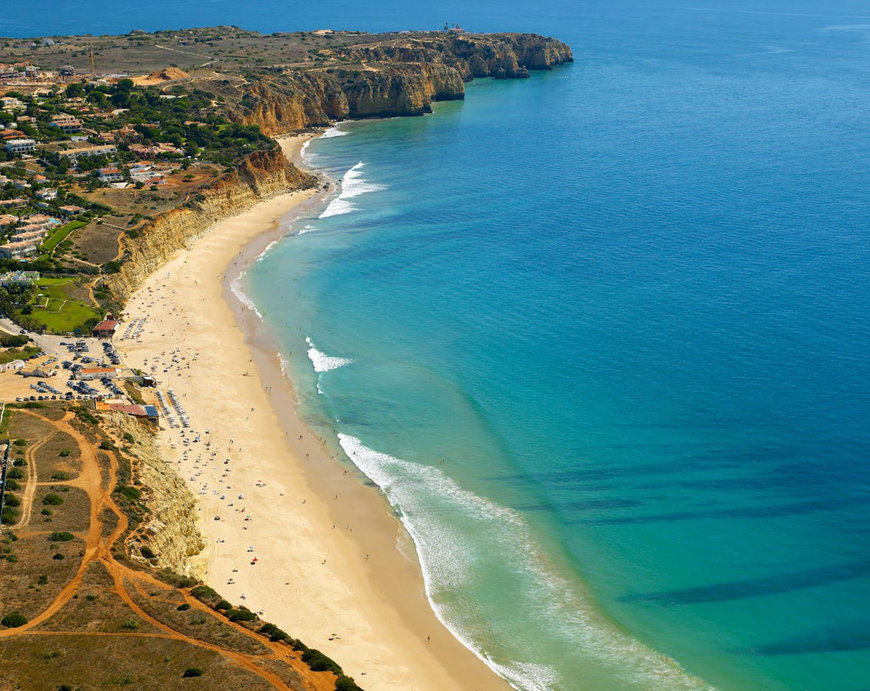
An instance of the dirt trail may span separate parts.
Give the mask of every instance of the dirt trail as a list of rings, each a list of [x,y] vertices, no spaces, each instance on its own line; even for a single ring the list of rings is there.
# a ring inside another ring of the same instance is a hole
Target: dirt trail
[[[290,689],[284,681],[260,663],[278,660],[282,661],[306,678],[311,691],[331,691],[334,687],[334,676],[324,673],[322,679],[312,676],[311,671],[288,645],[271,641],[220,615],[191,595],[189,589],[176,589],[145,572],[131,568],[116,561],[112,553],[113,546],[128,529],[129,521],[112,496],[117,483],[118,461],[114,453],[106,452],[109,462],[108,482],[104,487],[96,449],[71,422],[73,415],[70,411],[60,421],[50,421],[29,411],[21,410],[17,412],[35,416],[53,426],[53,430],[28,449],[25,455],[28,461],[29,474],[21,520],[17,526],[27,528],[32,514],[31,507],[37,484],[35,452],[58,431],[68,434],[79,447],[82,467],[79,476],[64,482],[52,482],[81,488],[87,493],[90,504],[90,522],[85,536],[84,557],[75,575],[45,609],[21,627],[0,630],[0,639],[37,635],[91,635],[144,637],[173,639],[218,653],[231,663],[259,676],[277,689]],[[64,607],[77,593],[88,567],[98,560],[113,578],[113,592],[142,619],[162,633],[125,633],[35,630]],[[152,616],[135,602],[128,591],[128,584],[144,595],[146,584],[150,591],[180,592],[190,607],[221,619],[225,624],[269,649],[269,654],[249,654],[235,651],[191,637]],[[117,524],[109,536],[102,538],[104,525],[99,515],[107,509],[117,517]]]
[[[22,498],[21,513],[21,517],[17,524],[12,527],[13,530],[17,530],[29,524],[32,513],[32,509],[33,501],[38,483],[38,477],[34,455],[36,451],[56,434],[56,430],[52,430],[25,451],[25,459],[27,463],[27,478],[25,487]]]

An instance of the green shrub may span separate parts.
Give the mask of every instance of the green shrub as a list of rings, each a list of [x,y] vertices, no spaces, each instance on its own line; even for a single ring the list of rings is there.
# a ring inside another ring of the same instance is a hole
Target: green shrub
[[[15,480],[7,477],[6,485],[7,491],[16,491],[20,489],[19,483]]]
[[[14,440],[13,444],[16,446],[21,447],[27,446],[27,440],[20,438],[15,440]]]
[[[67,457],[71,455],[71,450],[69,449],[63,449],[59,454],[60,457]]]
[[[0,621],[3,626],[10,628],[16,628],[25,625],[28,621],[26,617],[16,610],[4,616]]]
[[[48,583],[48,579],[47,575],[43,574],[39,576],[37,583],[39,585],[44,585]]]
[[[59,471],[51,475],[51,479],[60,481],[64,481],[68,480],[70,476],[65,472]]]
[[[307,649],[302,655],[302,661],[309,665],[311,670],[316,672],[323,671],[331,671],[338,675],[342,673],[340,666],[327,656],[317,649]]]
[[[121,486],[116,489],[120,493],[126,498],[131,501],[138,501],[141,496],[141,490],[133,487],[127,486]]]
[[[29,341],[29,337],[26,335],[11,335],[3,334],[0,338],[0,346],[11,348],[25,346]]]
[[[204,600],[219,597],[217,592],[209,586],[203,585],[195,586],[191,591],[191,595],[200,600]]]
[[[186,603],[183,603],[177,607],[178,612],[179,611],[186,611],[190,609],[191,608],[190,604]]]
[[[15,467],[7,473],[7,478],[18,479],[22,479],[26,476],[24,472],[21,468]]]
[[[89,409],[84,406],[79,406],[76,410],[75,415],[81,420],[89,424],[97,424],[97,419]]]
[[[121,624],[121,628],[127,630],[136,630],[140,628],[140,624],[137,620],[131,619],[126,621]]]
[[[347,676],[342,674],[337,678],[335,686],[335,691],[363,691],[355,682],[353,678]]]
[[[14,563],[18,562],[18,558],[15,554],[11,554],[6,557],[7,562]]]
[[[133,435],[126,431],[123,435],[124,440],[131,444],[135,442]]]
[[[63,554],[59,553],[55,553],[52,558],[52,559],[57,560],[62,560],[65,558]]]
[[[203,675],[203,670],[199,668],[188,668],[183,672],[182,677],[185,678],[198,677]]]
[[[48,508],[44,508],[41,510],[41,514],[45,516],[49,516],[53,515],[53,511]]]
[[[290,636],[275,625],[270,623],[266,623],[260,628],[258,632],[269,636],[271,641],[275,642],[283,640],[289,640]]]
[[[49,493],[44,497],[42,501],[43,505],[47,505],[54,506],[60,505],[64,503],[64,499],[57,494],[53,493]]]
[[[167,568],[162,568],[156,574],[161,580],[177,588],[187,588],[193,586],[197,583],[196,579],[186,576],[181,575]]]
[[[226,600],[222,599],[213,607],[217,610],[232,610],[232,604]]]
[[[48,538],[50,542],[62,542],[69,541],[73,540],[75,536],[72,533],[64,531],[57,531],[51,533]]]
[[[232,609],[227,612],[230,622],[253,621],[257,619],[257,615],[246,609]]]
[[[12,494],[7,494],[5,500],[6,506],[15,507],[20,506],[20,500],[16,496]]]

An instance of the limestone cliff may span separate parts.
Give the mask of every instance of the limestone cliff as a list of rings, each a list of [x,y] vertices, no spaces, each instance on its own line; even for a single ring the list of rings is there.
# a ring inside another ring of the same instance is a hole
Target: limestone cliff
[[[264,78],[246,86],[238,105],[229,111],[230,117],[246,124],[258,124],[265,134],[276,135],[300,130],[314,126],[324,126],[336,120],[352,118],[383,117],[403,115],[419,115],[430,112],[432,101],[461,99],[465,96],[462,78],[456,70],[446,65],[435,63],[409,63],[384,66],[379,70],[336,68],[329,71],[294,74],[272,79]],[[214,84],[205,84],[207,88],[218,90]]]
[[[143,488],[143,500],[150,510],[150,519],[129,537],[127,547],[130,558],[148,563],[158,569],[167,568],[176,573],[200,579],[203,575],[203,561],[197,558],[205,546],[198,524],[198,516],[195,498],[175,471],[163,458],[157,446],[154,434],[133,418],[121,413],[107,413],[104,418],[107,429],[117,438],[133,439],[127,446],[133,459],[133,477]]]
[[[222,176],[185,205],[165,212],[143,227],[136,238],[124,237],[125,254],[119,273],[108,276],[105,280],[107,286],[120,300],[125,300],[142,282],[146,277],[216,222],[245,210],[260,200],[285,191],[309,188],[317,185],[317,178],[300,170],[286,159],[280,149],[258,152],[249,155],[233,172]]]
[[[529,76],[529,70],[542,70],[574,61],[570,47],[558,40],[532,34],[459,34],[439,32],[336,48],[331,54],[335,67],[304,71],[289,69],[279,76],[267,74],[240,87],[242,94],[235,97],[215,81],[206,87],[224,93],[235,105],[229,108],[229,117],[247,124],[258,124],[266,134],[275,135],[323,125],[338,119],[418,115],[430,112],[432,101],[464,99],[464,82],[477,77],[522,78]]]
[[[432,34],[412,39],[401,38],[369,45],[348,47],[343,54],[366,62],[443,64],[454,68],[466,81],[476,77],[519,78],[529,77],[528,71],[549,69],[560,64],[574,62],[570,47],[558,40],[533,34],[456,34],[447,32]]]

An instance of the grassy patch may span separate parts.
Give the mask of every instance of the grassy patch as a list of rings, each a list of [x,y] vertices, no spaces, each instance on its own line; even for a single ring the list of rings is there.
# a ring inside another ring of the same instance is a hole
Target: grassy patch
[[[104,316],[93,306],[73,297],[72,293],[81,291],[76,278],[45,278],[37,283],[38,296],[34,298],[30,318],[43,326],[47,331],[59,333],[88,330],[88,323],[96,323]]]
[[[74,230],[88,224],[84,221],[76,220],[57,228],[50,234],[42,246],[42,251],[46,253],[50,252]]]

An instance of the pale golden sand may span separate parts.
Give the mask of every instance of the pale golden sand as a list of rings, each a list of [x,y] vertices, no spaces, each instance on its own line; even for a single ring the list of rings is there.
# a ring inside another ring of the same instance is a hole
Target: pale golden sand
[[[128,303],[129,318],[148,317],[137,340],[115,340],[128,365],[155,372],[163,390],[172,389],[188,414],[194,432],[168,428],[160,432],[162,446],[201,503],[201,527],[208,543],[205,555],[206,581],[233,602],[241,602],[290,633],[333,657],[365,689],[504,689],[508,686],[451,635],[435,617],[426,600],[418,564],[400,553],[414,554],[408,538],[378,492],[362,483],[358,475],[335,461],[295,415],[294,399],[257,317],[249,309],[233,307],[228,282],[277,235],[276,220],[296,206],[318,202],[309,191],[279,196],[221,223],[153,275]],[[297,154],[304,138],[282,141],[286,152]]]

